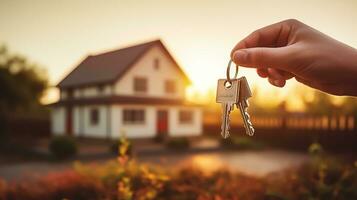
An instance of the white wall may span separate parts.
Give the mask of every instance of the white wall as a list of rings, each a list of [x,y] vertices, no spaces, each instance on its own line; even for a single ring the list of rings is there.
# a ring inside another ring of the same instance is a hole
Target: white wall
[[[171,109],[170,107],[169,118],[169,135],[174,137],[179,136],[197,136],[202,134],[202,112],[200,108],[190,107],[172,107]],[[192,123],[188,124],[181,124],[179,120],[179,112],[182,110],[189,110],[193,112],[193,119]]]
[[[107,107],[103,105],[93,105],[89,106],[84,106],[81,108],[83,113],[83,129],[81,134],[83,134],[81,136],[85,137],[89,137],[106,138],[107,136]],[[98,109],[99,115],[99,119],[98,124],[94,125],[93,126],[90,122],[90,113],[92,108]]]
[[[72,112],[73,118],[72,116],[73,123],[72,121],[73,134],[76,136],[80,136],[81,132],[81,126],[82,126],[80,118],[81,117],[81,113],[79,112],[81,112],[83,108],[81,107],[75,106],[77,107],[74,107]]]
[[[147,138],[154,137],[156,133],[156,111],[155,107],[151,106],[124,105],[114,105],[112,110],[112,135],[111,133],[112,138],[116,138],[120,137],[123,132],[125,133],[126,137],[131,138]],[[145,111],[145,123],[141,124],[124,124],[123,121],[123,110],[125,109],[144,109]]]
[[[63,135],[65,132],[65,108],[63,107],[55,107],[51,109],[51,131],[53,135]]]
[[[154,46],[140,58],[132,67],[114,86],[114,93],[118,95],[124,95],[147,96],[153,97],[176,98],[184,98],[185,94],[185,84],[182,76],[172,60],[168,58],[161,48]],[[135,77],[145,77],[148,81],[148,91],[144,94],[136,93],[133,89],[133,81]],[[165,92],[165,86],[164,84],[166,80],[173,80],[176,82],[176,86],[177,90],[175,94],[169,94]],[[157,58],[160,60],[160,65],[159,69],[155,69],[154,64],[154,59]]]
[[[168,111],[168,134],[173,137],[182,136],[197,136],[202,134],[202,112],[200,108],[179,106],[156,106],[134,105],[114,105],[110,106],[102,105],[92,105],[90,106],[77,106],[73,107],[72,127],[74,136],[79,136],[93,138],[116,138],[120,137],[121,133],[124,132],[128,138],[153,138],[157,133],[157,110],[164,109]],[[52,109],[51,115],[52,129],[52,134],[57,135],[64,134],[66,125],[65,120],[66,115],[64,107],[57,107]],[[145,122],[142,124],[123,124],[123,109],[145,109]],[[193,122],[189,124],[181,124],[179,120],[179,114],[180,110],[193,110]],[[99,115],[99,121],[97,125],[92,125],[90,122],[90,112],[92,108],[98,109]],[[110,116],[111,122],[108,121],[108,113]]]
[[[112,119],[112,137],[118,138],[123,130],[128,138],[144,138],[155,137],[158,131],[156,125],[157,115],[157,111],[161,109],[166,109],[168,112],[168,134],[173,137],[180,136],[197,136],[202,134],[202,112],[200,108],[190,107],[154,106],[145,106],[123,105],[117,105],[113,106]],[[126,108],[135,108],[145,109],[145,123],[140,125],[134,124],[133,125],[123,124],[122,118],[123,110]],[[193,122],[190,124],[180,124],[179,119],[179,110],[193,110]]]

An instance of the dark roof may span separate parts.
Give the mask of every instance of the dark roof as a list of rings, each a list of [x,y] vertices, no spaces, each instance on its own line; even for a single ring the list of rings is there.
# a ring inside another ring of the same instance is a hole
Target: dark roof
[[[183,99],[169,99],[165,98],[149,97],[137,97],[121,95],[115,95],[117,96],[96,97],[88,98],[76,99],[72,99],[62,100],[58,102],[48,105],[51,106],[72,105],[87,105],[96,104],[94,105],[103,104],[127,104],[148,105],[172,105],[193,106],[203,106],[201,105],[188,102]]]
[[[182,70],[166,48],[160,40],[152,41],[124,48],[117,50],[104,53],[92,56],[89,56],[82,61],[77,67],[64,78],[57,86],[61,88],[75,87],[89,85],[98,84],[111,83],[119,79],[138,59],[146,52],[155,45],[157,45],[163,49],[164,51],[173,61],[177,67],[180,73],[182,73],[184,79],[188,82],[190,81],[186,74]]]

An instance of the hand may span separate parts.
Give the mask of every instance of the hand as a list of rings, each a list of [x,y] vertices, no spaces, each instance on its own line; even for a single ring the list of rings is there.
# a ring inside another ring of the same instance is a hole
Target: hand
[[[258,75],[269,80],[272,85],[279,87],[283,87],[288,79],[295,77],[297,81],[316,89],[335,95],[350,95],[357,96],[357,50],[338,41],[296,20],[286,20],[263,28],[255,31],[237,44],[233,49],[231,55],[232,60],[238,65],[257,68]]]

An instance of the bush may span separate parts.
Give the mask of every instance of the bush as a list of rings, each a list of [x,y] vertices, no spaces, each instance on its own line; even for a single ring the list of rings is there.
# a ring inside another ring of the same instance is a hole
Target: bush
[[[126,155],[131,156],[132,154],[132,143],[126,140],[125,140],[119,139],[121,140],[114,141],[111,145],[109,150],[111,150],[109,151],[115,154],[118,154],[120,146],[124,145],[125,142],[125,145],[128,145],[127,149],[125,153]]]
[[[65,159],[70,157],[76,154],[77,152],[77,144],[73,138],[66,136],[57,136],[59,137],[54,137],[51,141],[49,147],[49,149],[53,156],[57,159]]]
[[[35,178],[27,180],[26,179],[19,183],[8,183],[0,193],[0,199],[4,200],[21,199],[32,200],[36,200],[40,199],[47,200],[73,199],[78,200],[91,200],[104,199],[103,197],[105,194],[105,189],[102,184],[102,183],[97,180],[91,178],[80,174],[71,170],[57,173],[51,173],[43,177]]]
[[[185,149],[189,148],[190,144],[189,139],[184,137],[179,137],[181,138],[173,138],[169,139],[167,143],[166,144],[167,147],[171,149]]]
[[[271,174],[267,177],[270,193],[281,197],[280,199],[298,200],[303,199],[311,199],[348,200],[357,199],[357,167],[352,164],[347,164],[331,158],[319,160],[314,160],[296,169],[289,169],[285,171]]]
[[[256,150],[264,148],[262,147],[264,146],[260,143],[251,139],[252,138],[246,137],[232,137],[225,139],[221,139],[221,146],[225,147],[223,148],[233,149],[246,150],[250,149],[251,150]]]
[[[151,200],[156,199],[185,199],[189,200],[200,199],[204,200],[213,199],[219,200],[224,199],[265,200],[300,200],[304,199],[315,200],[348,200],[357,199],[357,163],[342,163],[335,159],[320,157],[316,157],[311,162],[301,167],[277,172],[262,178],[249,176],[222,169],[211,173],[206,173],[197,168],[191,167],[165,170],[161,168],[138,163],[133,160],[126,160],[126,162],[111,161],[105,164],[82,164],[77,161],[74,165],[74,171],[53,173],[37,179],[24,180],[20,183],[13,182],[9,183],[0,180],[0,198],[5,200],[18,199],[34,200],[39,199],[53,200],[64,199],[88,200],[105,199],[120,199],[124,200],[141,199]]]
[[[154,142],[157,143],[163,143],[165,140],[166,136],[163,134],[157,134],[153,139]]]
[[[34,199],[55,200],[66,199],[85,200],[113,199],[128,200],[132,200],[177,199],[193,200],[198,199],[233,199],[256,200],[264,199],[264,192],[265,186],[262,179],[247,176],[233,173],[223,170],[217,171],[210,175],[206,175],[203,171],[193,168],[184,168],[177,171],[167,172],[141,164],[135,163],[130,163],[125,167],[120,165],[115,162],[110,162],[104,165],[84,165],[79,163],[75,164],[75,171],[70,171],[53,173],[37,179],[28,180],[24,180],[20,183],[11,183],[5,187],[0,196],[6,200],[17,199],[36,200]]]

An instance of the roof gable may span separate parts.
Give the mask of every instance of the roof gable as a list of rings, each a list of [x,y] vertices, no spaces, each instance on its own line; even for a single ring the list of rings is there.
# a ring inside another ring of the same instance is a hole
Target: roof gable
[[[76,87],[88,85],[110,83],[114,82],[121,78],[130,67],[146,53],[152,47],[156,45],[160,46],[171,60],[173,61],[180,71],[187,82],[191,82],[190,81],[186,74],[182,70],[163,44],[160,40],[157,40],[149,42],[112,51],[94,56],[89,56],[82,61],[78,66],[61,81],[57,86],[61,88]]]

